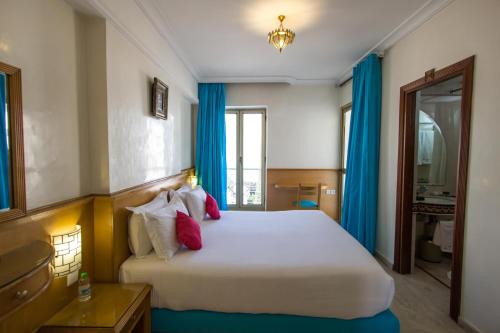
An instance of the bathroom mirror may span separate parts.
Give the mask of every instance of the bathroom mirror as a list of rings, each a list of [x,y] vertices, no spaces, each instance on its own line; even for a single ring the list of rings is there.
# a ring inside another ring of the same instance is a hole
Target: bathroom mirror
[[[0,222],[5,221],[24,216],[26,212],[25,177],[23,139],[22,110],[21,83],[21,70],[10,65],[0,62]]]
[[[417,184],[434,185],[445,185],[446,167],[446,143],[440,128],[433,118],[423,111],[421,109],[418,113],[418,131],[417,144],[418,148],[416,157],[417,163]]]
[[[416,191],[425,192],[421,189],[426,187],[427,192],[443,194],[444,193],[455,195],[457,174],[459,139],[460,135],[460,122],[462,83],[462,75],[453,78],[420,90],[416,94],[416,103],[415,140],[416,144],[415,167],[415,182],[417,186]]]

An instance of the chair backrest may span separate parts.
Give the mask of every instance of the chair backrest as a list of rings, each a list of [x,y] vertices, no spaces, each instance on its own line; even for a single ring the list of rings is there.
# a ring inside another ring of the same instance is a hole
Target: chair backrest
[[[321,184],[299,184],[297,192],[297,203],[296,207],[300,209],[319,209],[320,205],[321,195]]]

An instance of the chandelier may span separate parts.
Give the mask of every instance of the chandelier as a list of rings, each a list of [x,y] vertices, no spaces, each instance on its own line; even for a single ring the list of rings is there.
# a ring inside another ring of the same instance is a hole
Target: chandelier
[[[268,33],[268,42],[273,45],[281,53],[284,48],[289,44],[293,43],[295,37],[295,33],[289,29],[285,29],[283,26],[283,22],[285,18],[284,14],[277,17],[280,22],[279,28]]]

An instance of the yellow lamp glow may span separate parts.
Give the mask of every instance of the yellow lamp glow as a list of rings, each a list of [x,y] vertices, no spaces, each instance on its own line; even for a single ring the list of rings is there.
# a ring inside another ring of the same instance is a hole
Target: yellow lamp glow
[[[188,181],[189,183],[193,188],[197,186],[198,184],[198,180],[196,176],[194,175],[192,175],[188,177]]]
[[[63,277],[77,271],[81,268],[82,255],[81,254],[81,229],[80,225],[75,225],[74,229],[68,232],[51,236],[51,240],[55,250],[54,260],[53,258],[54,274],[55,277]]]

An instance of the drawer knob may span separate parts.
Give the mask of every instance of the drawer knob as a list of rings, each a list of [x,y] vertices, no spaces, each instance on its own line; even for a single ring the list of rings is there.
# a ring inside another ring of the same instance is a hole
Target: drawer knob
[[[16,299],[21,300],[23,300],[28,294],[28,290],[25,290],[21,291],[17,291],[16,294]]]

